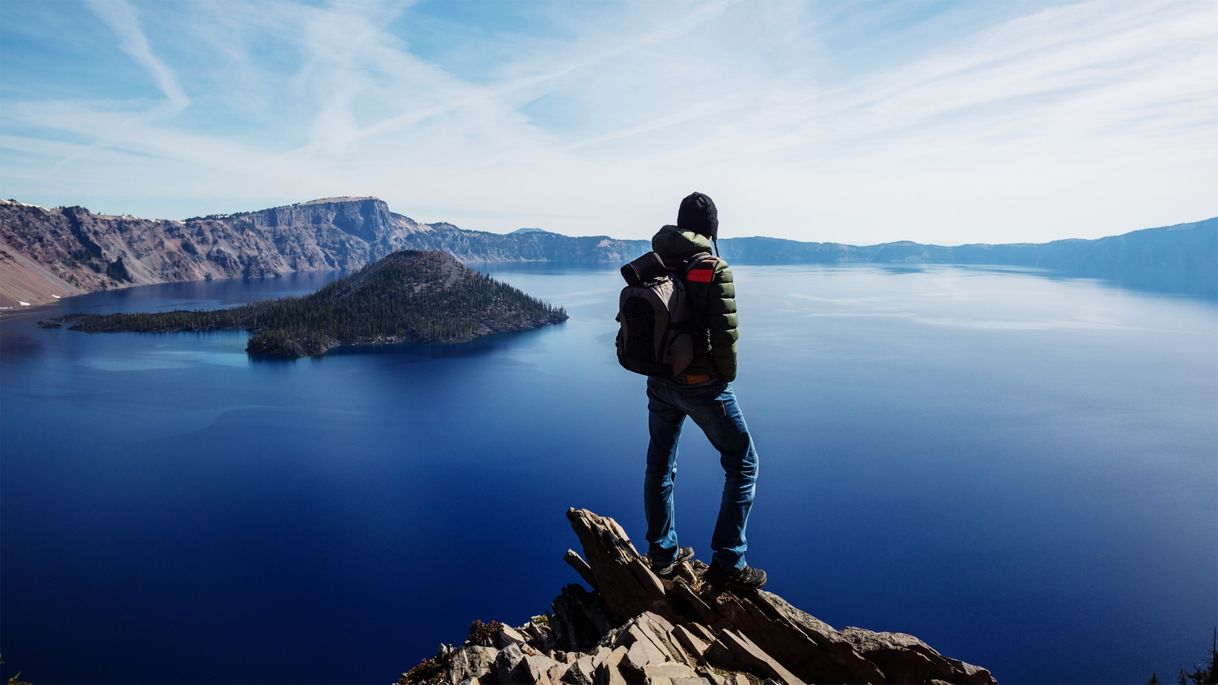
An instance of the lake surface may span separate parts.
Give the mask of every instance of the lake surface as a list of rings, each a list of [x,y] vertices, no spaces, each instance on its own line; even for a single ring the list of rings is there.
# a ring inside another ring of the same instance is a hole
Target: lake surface
[[[315,289],[333,275],[157,286],[84,296],[0,322],[0,643],[6,666],[35,682],[389,682],[444,642],[460,642],[474,617],[519,624],[546,609],[563,584],[579,581],[560,558],[578,544],[563,514],[574,505],[616,517],[638,542],[644,530],[640,489],[646,440],[644,379],[619,369],[612,351],[619,277],[613,269],[495,268],[496,276],[569,311],[566,324],[464,345],[355,349],[293,362],[252,362],[243,351],[246,333],[94,335],[36,328],[35,320],[72,311],[140,311],[221,306]],[[1155,670],[1165,682],[1206,655],[1218,611],[1218,308],[1213,301],[1174,298],[1028,273],[946,267],[902,269],[738,266],[741,377],[734,385],[761,454],[760,478],[749,533],[751,562],[769,571],[771,589],[830,624],[914,633],[948,655],[990,667],[1002,682],[1145,682]],[[705,437],[690,427],[682,443],[677,494],[681,539],[706,560],[722,474]]]

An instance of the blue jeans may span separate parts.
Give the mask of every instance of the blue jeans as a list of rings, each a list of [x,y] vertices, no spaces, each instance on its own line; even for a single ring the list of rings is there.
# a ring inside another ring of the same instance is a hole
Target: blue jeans
[[[650,558],[660,563],[674,559],[678,546],[673,499],[678,439],[686,416],[691,417],[719,452],[725,480],[719,512],[711,543],[714,561],[728,568],[740,569],[745,566],[747,520],[753,501],[758,470],[758,456],[730,384],[718,380],[692,386],[651,376],[647,383],[650,441],[648,449],[644,488],[644,504],[648,528],[646,536]]]

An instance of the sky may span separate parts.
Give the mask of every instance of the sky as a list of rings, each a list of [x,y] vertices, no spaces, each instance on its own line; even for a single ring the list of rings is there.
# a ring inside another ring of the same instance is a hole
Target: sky
[[[313,2],[213,0],[3,0],[0,4],[0,196],[43,206],[82,205],[98,212],[176,218],[263,208],[329,196],[373,194],[412,219],[500,232],[534,226],[566,234],[644,238],[675,217],[680,198],[696,189],[713,197],[719,207],[722,237],[753,235],[866,244],[905,239],[936,243],[1037,242],[1067,237],[1094,237],[1218,216],[1218,1],[1056,2],[1021,0],[854,2],[719,0],[708,2],[355,1]]]

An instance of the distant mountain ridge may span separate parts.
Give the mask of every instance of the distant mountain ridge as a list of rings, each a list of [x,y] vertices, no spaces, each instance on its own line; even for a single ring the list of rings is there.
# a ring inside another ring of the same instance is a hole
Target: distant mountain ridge
[[[904,241],[867,246],[858,246],[836,243],[809,243],[772,238],[754,237],[720,240],[722,255],[733,264],[827,264],[838,263],[987,265],[1024,267],[1048,270],[1065,276],[1101,278],[1129,287],[1218,298],[1218,221],[1217,217],[1201,221],[1133,231],[1125,234],[1094,239],[1064,239],[1046,243],[976,244],[945,246]]]
[[[443,222],[427,224],[390,211],[385,201],[372,197],[335,197],[254,211],[190,218],[182,221],[95,214],[82,207],[45,208],[0,199],[0,308],[45,303],[68,295],[140,284],[236,277],[263,277],[299,271],[341,269],[354,270],[401,249],[446,251],[466,263],[506,262],[623,263],[650,249],[649,241],[596,236],[575,237],[526,228],[506,235],[465,229]],[[1109,278],[1133,285],[1218,297],[1218,218],[1193,223],[1145,230],[1094,240],[1065,240],[1042,244],[935,246],[904,241],[870,246],[806,242],[760,237],[726,238],[719,243],[725,259],[738,264],[878,263],[891,264],[991,264],[1055,269],[1075,275]]]

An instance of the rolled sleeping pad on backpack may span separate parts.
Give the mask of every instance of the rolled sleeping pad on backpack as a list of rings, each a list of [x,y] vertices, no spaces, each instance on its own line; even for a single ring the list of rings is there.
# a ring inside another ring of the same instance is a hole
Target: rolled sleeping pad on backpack
[[[632,286],[637,286],[664,275],[669,272],[657,252],[652,251],[647,253],[623,266],[620,271],[626,282]]]

